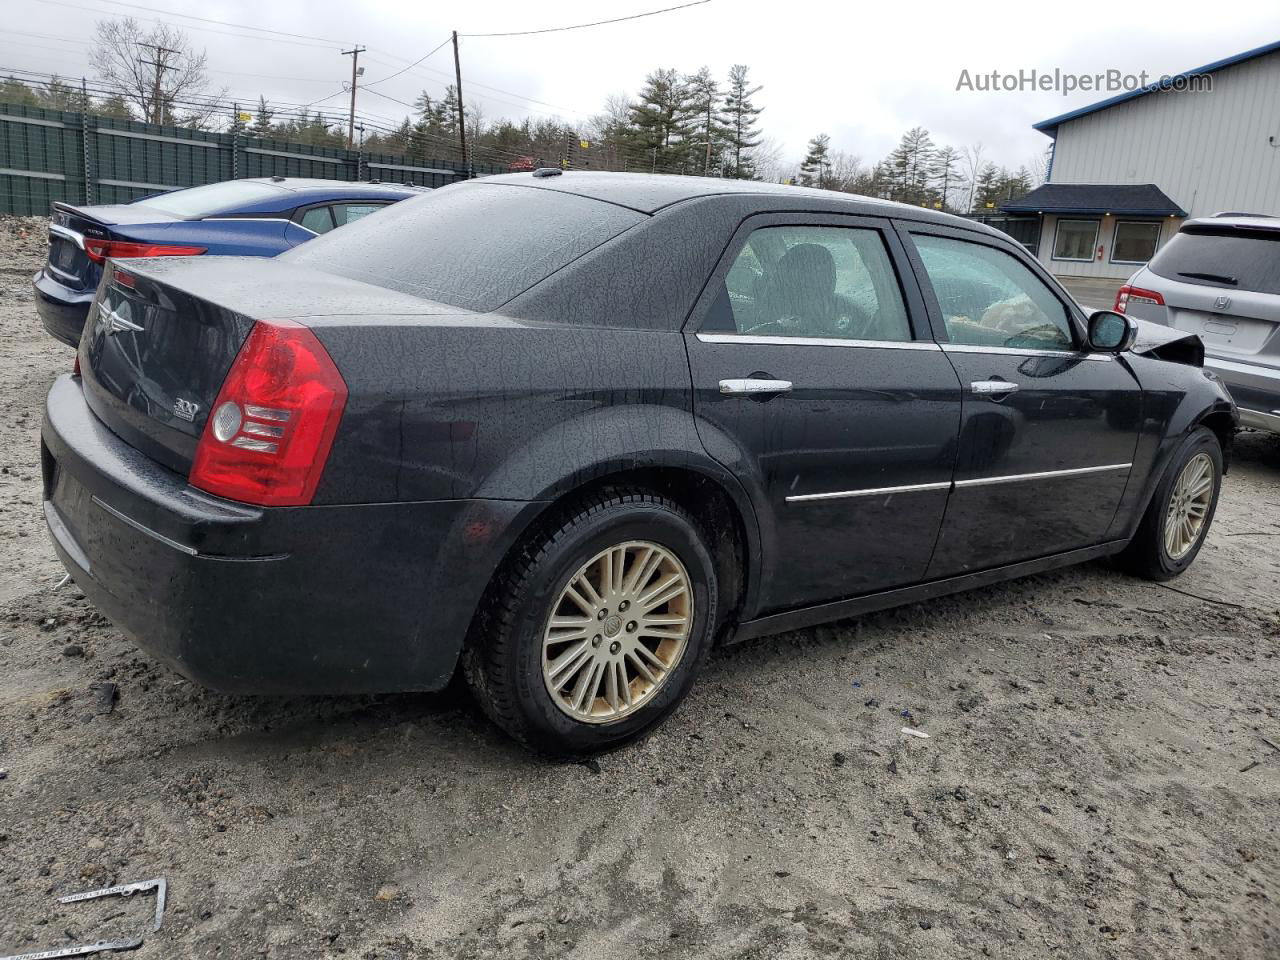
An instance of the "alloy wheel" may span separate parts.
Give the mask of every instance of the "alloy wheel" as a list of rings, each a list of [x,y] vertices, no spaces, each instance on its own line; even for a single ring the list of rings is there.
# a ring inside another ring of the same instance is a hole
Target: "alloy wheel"
[[[542,669],[545,686],[557,707],[576,721],[605,724],[626,717],[648,702],[676,668],[687,647],[694,614],[691,582],[685,567],[671,551],[651,541],[628,541],[605,549],[586,562],[569,578],[552,607],[543,636]]]
[[[1166,513],[1164,529],[1164,546],[1169,558],[1176,561],[1186,556],[1200,539],[1205,527],[1214,487],[1214,463],[1206,453],[1199,453],[1184,466],[1174,486]]]

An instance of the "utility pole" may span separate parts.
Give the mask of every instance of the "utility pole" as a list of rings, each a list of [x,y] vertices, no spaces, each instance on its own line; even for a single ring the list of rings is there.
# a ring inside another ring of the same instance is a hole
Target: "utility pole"
[[[357,86],[359,73],[357,67],[359,54],[367,49],[357,44],[352,50],[342,51],[342,55],[352,55],[352,67],[351,90],[347,143],[348,150],[352,148],[354,140],[354,124]]]
[[[142,60],[138,62],[154,66],[155,70],[152,95],[152,115],[151,122],[158,124],[163,123],[163,110],[161,81],[163,72],[171,68],[163,59],[162,54],[166,53],[177,54],[182,51],[175,49],[167,48],[157,44],[139,43],[138,46],[149,47],[155,51],[155,60]]]
[[[462,161],[470,177],[471,173],[471,166],[468,156],[466,139],[464,107],[457,32],[453,30],[452,37],[455,65],[457,105],[459,136],[462,155]]]

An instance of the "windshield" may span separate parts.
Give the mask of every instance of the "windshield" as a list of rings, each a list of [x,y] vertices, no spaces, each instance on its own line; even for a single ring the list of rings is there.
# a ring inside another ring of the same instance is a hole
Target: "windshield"
[[[1151,261],[1147,268],[1160,276],[1182,282],[1272,294],[1280,294],[1280,231],[1251,231],[1212,227],[1180,231]]]
[[[285,189],[261,182],[241,180],[233,180],[176,191],[136,201],[134,205],[154,209],[183,218],[199,218],[222,212],[232,212],[243,206],[291,193]]]
[[[477,182],[449,186],[399,203],[373,217],[366,218],[281,255],[283,259],[419,297],[482,312],[494,310],[590,250],[647,218],[635,211],[604,202],[547,189]]]

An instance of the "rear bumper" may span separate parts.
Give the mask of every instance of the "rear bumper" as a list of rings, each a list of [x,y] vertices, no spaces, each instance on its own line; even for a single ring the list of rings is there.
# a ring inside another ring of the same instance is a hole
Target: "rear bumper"
[[[1218,375],[1227,386],[1239,409],[1241,426],[1280,432],[1280,370],[1259,364],[1206,355],[1205,367]]]
[[[193,490],[184,478],[139,454],[109,431],[87,408],[78,380],[66,374],[50,390],[42,432],[45,513],[57,553],[69,573],[95,605],[140,646],[194,681],[221,691],[241,693],[356,693],[438,689],[448,682],[476,606],[492,572],[533,504],[505,501],[452,501],[261,509],[231,502]]]
[[[33,279],[33,284],[37,312],[47,332],[56,339],[72,347],[78,347],[81,335],[95,291],[77,291],[63,285],[42,269]]]

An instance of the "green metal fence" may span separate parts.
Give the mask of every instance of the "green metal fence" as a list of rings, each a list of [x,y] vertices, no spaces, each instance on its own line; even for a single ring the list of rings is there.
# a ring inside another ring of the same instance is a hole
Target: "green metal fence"
[[[455,161],[412,158],[254,138],[241,134],[217,133],[79,113],[0,103],[0,214],[45,215],[54,200],[76,204],[124,203],[155,192],[237,178],[275,176],[413,183],[435,188],[468,177],[506,172],[504,167],[475,163],[470,170]]]

